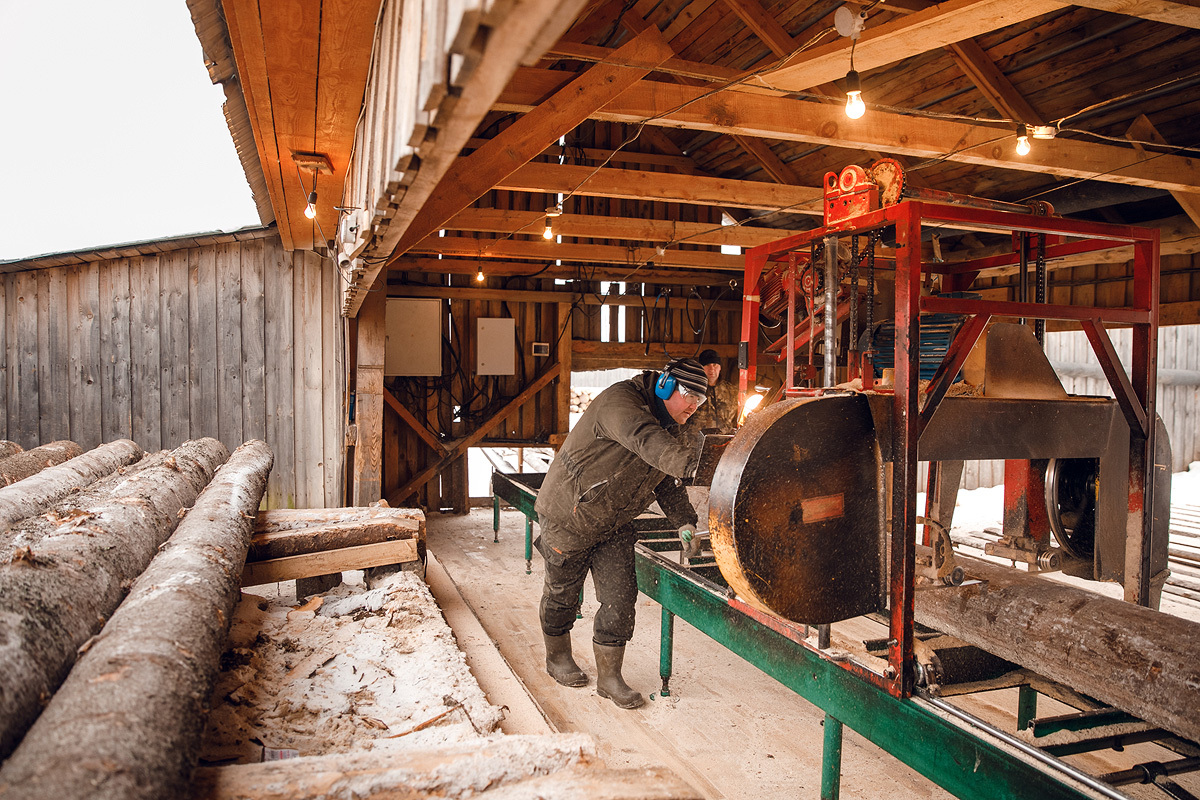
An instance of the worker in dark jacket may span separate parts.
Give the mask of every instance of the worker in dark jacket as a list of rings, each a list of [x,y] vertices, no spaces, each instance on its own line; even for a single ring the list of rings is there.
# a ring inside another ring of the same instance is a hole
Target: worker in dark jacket
[[[714,349],[705,349],[696,357],[707,375],[707,401],[688,422],[684,427],[684,432],[689,435],[707,430],[717,430],[723,433],[733,433],[737,428],[738,405],[738,389],[735,383],[727,381],[719,381],[722,369],[721,360]]]
[[[672,524],[690,541],[698,518],[680,481],[694,474],[700,453],[677,438],[678,428],[704,403],[707,382],[704,370],[693,358],[673,360],[661,373],[647,372],[610,386],[595,398],[571,431],[550,466],[536,501],[541,533],[535,545],[545,560],[545,578],[540,610],[548,673],[564,686],[583,686],[589,681],[572,657],[570,634],[579,607],[581,588],[590,570],[600,608],[594,621],[593,642],[597,668],[597,692],[625,709],[641,706],[644,697],[625,683],[621,674],[625,645],[632,636],[637,589],[633,553],[636,534],[631,523],[656,499]]]

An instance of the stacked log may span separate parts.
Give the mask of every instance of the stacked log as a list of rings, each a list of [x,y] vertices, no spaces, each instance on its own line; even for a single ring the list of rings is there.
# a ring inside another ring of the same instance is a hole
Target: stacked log
[[[134,584],[129,595],[88,649],[22,743],[0,771],[0,795],[6,798],[142,797],[186,797],[203,727],[203,717],[240,587],[240,578],[255,518],[274,456],[264,442],[244,443],[220,469],[162,549]]]
[[[118,606],[133,580],[141,574],[180,520],[181,512],[192,505],[219,465],[229,457],[226,448],[213,438],[186,442],[156,466],[143,469],[117,485],[120,491],[69,519],[34,546],[16,551],[8,563],[0,565],[0,595],[5,601],[0,614],[0,703],[0,758],[8,756],[72,666],[78,649],[95,634]]]
[[[52,466],[16,482],[0,488],[0,532],[7,530],[14,523],[40,512],[79,489],[143,457],[143,450],[135,442],[125,439],[103,445],[56,466]]]
[[[5,459],[13,455],[15,455],[23,451],[23,449],[18,443],[7,440],[0,440],[0,459]]]
[[[50,443],[27,451],[19,452],[0,461],[0,486],[6,486],[29,477],[48,467],[55,466],[78,456],[83,452],[79,445],[73,442],[64,440]]]

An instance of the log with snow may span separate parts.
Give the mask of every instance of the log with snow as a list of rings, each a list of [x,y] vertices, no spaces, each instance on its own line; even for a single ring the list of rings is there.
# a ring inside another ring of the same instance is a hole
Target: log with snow
[[[159,465],[142,470],[120,483],[113,497],[74,516],[34,546],[16,551],[8,563],[0,565],[0,596],[5,600],[0,612],[0,734],[0,759],[9,755],[40,712],[41,707],[65,677],[75,659],[77,649],[99,630],[180,520],[181,512],[191,506],[218,466],[228,458],[228,450],[214,438],[186,442]]]
[[[77,490],[143,457],[144,453],[137,444],[127,439],[122,439],[98,447],[58,465],[45,468],[30,476],[0,488],[0,532],[7,530],[13,523],[40,512]]]
[[[157,798],[185,796],[197,758],[206,705],[240,588],[240,579],[258,505],[274,458],[264,441],[243,443],[220,469],[87,651],[9,760],[0,769],[0,796],[22,798]]]

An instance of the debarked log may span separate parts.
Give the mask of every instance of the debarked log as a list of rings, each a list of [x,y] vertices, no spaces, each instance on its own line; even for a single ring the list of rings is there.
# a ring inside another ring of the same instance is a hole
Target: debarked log
[[[78,456],[83,452],[81,447],[73,441],[63,441],[54,442],[12,455],[0,461],[0,486],[6,486],[29,477],[48,467],[63,463]]]
[[[156,557],[136,581],[129,594],[79,660],[58,692],[0,771],[0,796],[7,798],[159,798],[188,796],[190,779],[197,762],[205,711],[240,588],[240,576],[258,508],[274,458],[264,441],[252,441],[241,445],[218,471]]]
[[[5,598],[0,613],[0,711],[0,758],[7,757],[69,670],[79,647],[98,631],[178,523],[182,511],[191,506],[216,469],[229,455],[222,443],[208,438],[184,443],[159,465],[141,470],[121,484],[122,493],[71,518],[35,546],[16,551],[8,563],[0,564],[0,597]]]
[[[142,449],[131,440],[121,439],[98,447],[55,466],[48,467],[24,479],[0,488],[0,533],[16,522],[42,511],[81,487],[86,486],[124,466],[134,462],[144,455]]]
[[[987,582],[959,587],[933,588],[916,592],[915,615],[918,622],[949,634],[1191,740],[1200,740],[1200,624],[1058,582],[961,555],[956,558],[969,577]]]

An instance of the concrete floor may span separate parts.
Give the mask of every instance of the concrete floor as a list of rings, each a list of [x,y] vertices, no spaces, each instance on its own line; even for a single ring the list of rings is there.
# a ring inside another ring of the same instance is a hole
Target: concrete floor
[[[427,525],[428,546],[488,636],[553,729],[589,733],[600,742],[600,753],[609,768],[666,765],[707,798],[817,798],[820,792],[824,713],[683,621],[676,619],[674,672],[671,697],[660,697],[658,677],[660,606],[644,596],[639,596],[637,630],[626,654],[625,679],[649,699],[642,709],[623,711],[595,693],[594,684],[575,690],[558,685],[546,674],[537,610],[542,581],[541,559],[535,552],[531,574],[526,574],[524,559],[524,517],[517,511],[502,510],[498,544],[493,542],[491,508],[475,510],[467,516],[429,515]],[[843,740],[842,798],[948,798],[952,796],[848,728]],[[1170,759],[1170,754],[1154,745],[1139,745],[1118,753],[1077,757],[1073,762],[1091,772],[1128,768],[1139,761]],[[963,707],[1012,732],[1015,689],[962,699]],[[594,677],[590,622],[596,606],[590,582],[585,589],[584,616],[573,632],[576,660]],[[1122,791],[1135,798],[1165,798],[1153,787],[1128,787]],[[1054,713],[1052,701],[1043,701],[1039,713]],[[885,629],[853,631],[864,636],[879,636]],[[1194,778],[1179,781],[1197,791]],[[874,626],[863,620],[852,624]]]

